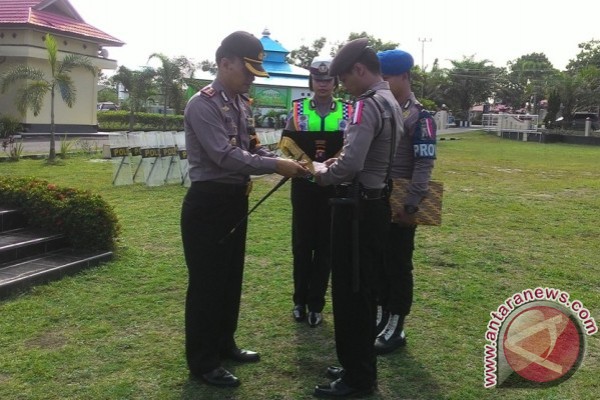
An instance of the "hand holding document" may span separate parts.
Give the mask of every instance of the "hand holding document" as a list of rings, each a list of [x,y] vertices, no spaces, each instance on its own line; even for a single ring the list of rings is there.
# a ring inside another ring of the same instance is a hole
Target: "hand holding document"
[[[322,173],[326,171],[328,167],[327,166],[325,163],[322,163],[314,161],[313,160],[312,164],[314,171],[315,175],[316,174]]]

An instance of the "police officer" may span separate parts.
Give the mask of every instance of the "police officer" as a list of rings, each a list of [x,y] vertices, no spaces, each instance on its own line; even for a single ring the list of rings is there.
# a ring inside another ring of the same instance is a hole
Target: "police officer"
[[[329,227],[330,213],[328,199],[333,196],[333,187],[322,187],[307,179],[294,178],[291,186],[293,271],[294,288],[293,299],[294,303],[293,316],[298,323],[305,320],[308,306],[308,323],[312,328],[322,323],[322,314],[330,271]],[[329,75],[331,61],[326,59],[314,59],[310,66],[309,86],[314,95],[310,98],[302,98],[293,101],[291,111],[279,145],[283,153],[297,160],[305,160],[311,170],[313,161],[322,162],[337,155],[341,149],[343,141],[343,132],[347,124],[352,107],[349,103],[333,97],[333,92],[338,84],[337,78]]]
[[[375,343],[376,354],[389,353],[406,344],[406,336],[404,330],[404,320],[410,311],[413,299],[413,256],[416,227],[413,219],[419,204],[428,191],[428,185],[434,165],[436,136],[435,124],[432,118],[418,101],[411,89],[410,72],[414,64],[413,56],[403,50],[387,50],[377,54],[380,61],[383,78],[388,82],[395,97],[402,108],[404,120],[404,137],[399,141],[391,172],[393,178],[405,178],[411,180],[404,206],[391,225],[379,287],[377,320],[378,334]],[[424,142],[430,146],[424,147]]]
[[[252,146],[249,135],[253,122],[247,100],[244,96],[256,76],[268,76],[262,65],[263,47],[259,40],[247,32],[237,31],[226,37],[216,51],[217,75],[215,80],[189,100],[184,113],[185,134],[189,165],[189,174],[192,184],[183,201],[181,216],[182,241],[189,277],[185,309],[186,358],[191,376],[217,386],[238,386],[240,381],[220,365],[223,358],[243,362],[259,361],[258,353],[238,348],[234,338],[238,320],[245,251],[246,228],[245,217],[247,213],[251,174],[277,173],[288,177],[305,176],[309,171],[295,161],[277,158],[271,153],[258,146]],[[245,221],[225,241],[221,241],[240,220]]]
[[[350,186],[338,187],[341,197],[332,201],[332,299],[337,357],[342,367],[330,367],[327,371],[333,382],[315,387],[314,395],[318,397],[353,397],[371,393],[374,389],[377,377],[376,356],[374,351],[376,306],[374,293],[376,260],[381,257],[391,218],[387,186],[396,141],[402,132],[402,117],[399,105],[381,75],[379,59],[366,38],[359,38],[346,44],[333,59],[330,71],[330,75],[338,75],[347,90],[353,95],[358,97],[354,105],[353,117],[345,132],[345,142],[339,159],[325,161],[326,168],[317,170],[314,175],[319,185],[340,185],[352,181]]]

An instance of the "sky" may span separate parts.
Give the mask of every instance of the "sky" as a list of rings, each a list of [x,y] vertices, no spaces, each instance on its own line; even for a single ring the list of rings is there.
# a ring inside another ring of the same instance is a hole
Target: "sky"
[[[302,0],[298,1],[228,0],[69,0],[72,5],[86,22],[126,43],[123,47],[108,47],[109,57],[133,70],[146,65],[157,67],[158,59],[146,64],[150,53],[161,53],[171,58],[184,56],[193,61],[214,60],[214,54],[222,39],[233,31],[245,30],[260,38],[266,27],[271,32],[271,39],[279,41],[289,52],[303,45],[311,47],[313,42],[322,36],[328,40],[325,49],[346,41],[351,32],[364,32],[384,42],[397,42],[399,48],[412,53],[416,65],[422,65],[429,71],[436,58],[442,68],[451,67],[449,60],[460,60],[464,57],[474,56],[475,61],[489,60],[495,67],[505,67],[508,62],[530,53],[544,53],[555,68],[562,70],[579,52],[578,44],[600,38],[597,20],[600,13],[600,1],[571,0],[566,3],[506,0],[499,2],[467,0],[407,1],[400,0],[332,1]]]

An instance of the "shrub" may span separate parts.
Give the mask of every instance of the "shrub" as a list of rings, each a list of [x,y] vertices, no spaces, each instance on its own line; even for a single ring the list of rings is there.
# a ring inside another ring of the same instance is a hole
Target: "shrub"
[[[0,204],[18,208],[22,211],[30,225],[52,232],[65,234],[70,244],[75,248],[91,250],[113,250],[120,230],[120,226],[113,208],[97,194],[72,188],[59,187],[46,181],[35,178],[17,177],[0,177]]]
[[[8,115],[0,116],[0,138],[7,138],[19,132],[23,129],[22,125],[19,119]]]
[[[6,138],[1,139],[0,145],[3,151],[8,154],[8,159],[11,161],[19,161],[24,151],[24,146],[21,140],[17,141],[13,135],[11,135]]]
[[[104,130],[129,130],[129,123],[130,113],[127,111],[105,111],[97,113],[97,117],[99,129]],[[133,131],[142,130],[163,130],[165,116],[161,114],[151,113],[135,113],[134,126]],[[183,131],[183,115],[166,115],[167,125],[166,130]]]

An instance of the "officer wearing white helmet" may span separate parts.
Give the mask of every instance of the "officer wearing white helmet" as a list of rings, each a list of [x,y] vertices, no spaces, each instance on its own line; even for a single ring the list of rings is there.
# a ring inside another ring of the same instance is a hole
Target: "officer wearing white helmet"
[[[309,180],[301,178],[293,178],[291,188],[292,222],[293,276],[294,284],[293,307],[293,317],[298,323],[307,320],[312,328],[322,323],[322,313],[330,272],[330,243],[329,232],[330,210],[328,199],[334,195],[332,187],[322,187]],[[283,153],[295,159],[307,162],[307,166],[314,174],[313,161],[322,162],[337,155],[341,150],[343,142],[343,132],[352,114],[352,105],[332,96],[338,84],[337,78],[329,75],[330,59],[315,58],[310,66],[309,87],[314,93],[312,97],[294,100],[279,146]]]

